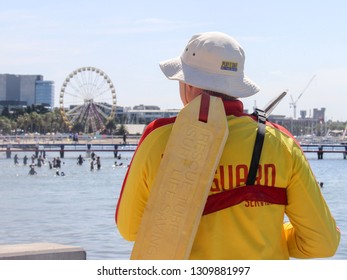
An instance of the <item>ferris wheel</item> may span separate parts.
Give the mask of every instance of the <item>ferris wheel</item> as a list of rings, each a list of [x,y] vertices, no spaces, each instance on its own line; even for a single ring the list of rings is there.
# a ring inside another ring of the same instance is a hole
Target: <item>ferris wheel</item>
[[[61,113],[64,120],[71,131],[73,129],[82,130],[86,133],[90,133],[104,130],[107,123],[114,118],[116,103],[116,95],[114,86],[111,80],[106,73],[101,70],[94,67],[82,67],[75,70],[68,75],[63,83],[60,93],[60,98],[59,100]]]

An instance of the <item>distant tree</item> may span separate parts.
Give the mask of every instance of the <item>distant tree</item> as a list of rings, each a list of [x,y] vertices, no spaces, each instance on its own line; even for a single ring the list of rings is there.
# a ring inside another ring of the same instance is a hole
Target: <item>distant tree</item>
[[[30,114],[32,111],[32,107],[28,105],[28,107],[27,105],[25,112],[26,110],[26,113]]]
[[[111,136],[116,129],[117,129],[117,125],[115,120],[113,120],[115,119],[111,120],[106,124],[106,128],[107,134],[111,134]]]
[[[4,107],[4,108],[1,115],[8,118],[11,118],[11,113],[10,115],[9,107],[8,106]]]
[[[39,134],[40,130],[41,116],[41,114],[40,116],[37,112],[33,111],[30,115],[31,121],[30,126],[31,124],[31,132],[38,132]]]
[[[25,133],[29,131],[31,126],[32,121],[31,118],[30,114],[26,113],[24,113],[24,114],[18,117],[16,121],[17,125],[16,123],[17,128],[18,128],[22,129]]]
[[[12,123],[10,119],[6,117],[2,116],[0,116],[0,134],[10,134],[12,129]]]
[[[128,134],[128,132],[124,124],[120,124],[116,131],[116,135],[121,135]]]

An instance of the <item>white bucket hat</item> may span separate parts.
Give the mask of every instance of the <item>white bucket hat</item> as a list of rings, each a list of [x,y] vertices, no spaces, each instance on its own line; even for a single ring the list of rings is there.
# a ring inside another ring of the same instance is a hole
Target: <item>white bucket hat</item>
[[[244,75],[244,69],[245,55],[243,49],[235,39],[223,33],[217,32],[208,32],[194,35],[188,43],[180,57],[160,62],[161,69],[168,79],[174,80],[178,80],[190,85],[200,88],[221,93],[238,98],[251,96],[259,91],[259,87]]]

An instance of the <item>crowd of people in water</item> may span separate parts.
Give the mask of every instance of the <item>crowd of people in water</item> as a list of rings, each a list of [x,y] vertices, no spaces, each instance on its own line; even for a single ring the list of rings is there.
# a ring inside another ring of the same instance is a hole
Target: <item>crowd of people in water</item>
[[[28,163],[29,158],[24,154],[23,161],[24,166],[29,165],[29,170],[28,175],[36,175],[37,173],[35,167],[41,168],[44,164],[45,166],[46,156],[45,150],[41,152],[33,154],[31,157],[31,161],[32,162]],[[62,166],[62,162],[60,157],[53,157],[52,161],[48,161],[49,169],[56,169],[55,176],[65,176],[65,171],[60,171]],[[90,167],[90,171],[99,170],[101,169],[101,160],[100,156],[97,156],[93,150],[90,154],[87,153],[88,157],[90,157],[89,161]],[[80,154],[77,158],[77,165],[82,166],[86,159]],[[19,158],[16,153],[14,156],[14,164],[19,166]],[[123,166],[122,162],[119,163],[115,161],[113,166]],[[117,154],[116,157],[120,161],[122,157],[121,154]],[[323,189],[324,182],[317,182]]]
[[[29,165],[29,170],[28,175],[36,175],[37,173],[35,167],[41,168],[45,163],[46,159],[46,155],[45,151],[41,151],[43,152],[32,154],[30,161],[32,162],[28,163],[29,158],[24,154],[23,161],[24,166]],[[48,161],[49,169],[56,169],[55,176],[65,176],[65,171],[60,171],[62,166],[62,162],[60,157],[53,157],[52,161]],[[90,171],[99,170],[101,169],[101,160],[100,156],[97,156],[93,150],[90,154],[87,153],[88,157],[90,157],[89,161],[90,167]],[[77,165],[82,166],[85,160],[81,153],[77,158]],[[19,158],[16,153],[14,156],[14,164],[19,166]],[[113,166],[123,166],[122,162],[119,163],[115,161]],[[324,182],[317,182],[323,189]],[[121,160],[121,154],[117,154],[116,157],[119,160]]]
[[[64,171],[61,171],[62,167],[62,161],[60,157],[54,157],[51,161],[47,159],[45,151],[41,151],[43,152],[33,154],[30,158],[25,154],[22,160],[24,166],[29,166],[29,170],[28,175],[36,175],[37,173],[35,167],[41,168],[47,162],[50,169],[56,169],[55,176],[64,176],[66,175]],[[99,170],[101,169],[101,158],[93,151],[89,152],[91,153],[87,153],[89,160],[90,171]],[[82,166],[86,160],[81,154],[77,158],[76,164]],[[14,154],[14,165],[20,165],[18,154]],[[115,160],[114,166],[123,166],[123,162],[119,163]],[[117,158],[119,160],[122,158],[120,153],[119,155],[118,153]]]

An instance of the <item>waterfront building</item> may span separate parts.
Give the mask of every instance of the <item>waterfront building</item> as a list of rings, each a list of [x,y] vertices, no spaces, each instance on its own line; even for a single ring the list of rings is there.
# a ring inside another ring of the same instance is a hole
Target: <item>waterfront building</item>
[[[5,74],[0,74],[0,105],[6,106],[17,107],[36,105],[43,105],[51,107],[55,106],[54,105],[54,82],[50,81],[44,81],[42,75],[27,75]]]
[[[296,136],[307,135],[317,135],[321,136],[326,134],[325,119],[325,108],[317,109],[316,107],[313,111],[313,116],[307,117],[307,111],[300,111],[300,116],[297,120],[290,117],[289,118],[284,115],[270,115],[269,120],[274,123],[281,125],[288,129],[292,134]]]
[[[36,81],[36,85],[35,102],[36,105],[42,105],[50,107],[54,107],[54,82],[52,81]]]
[[[122,123],[127,124],[148,124],[154,120],[160,118],[176,117],[180,109],[166,109],[162,110],[160,107],[153,105],[145,105],[141,104],[133,107],[117,107],[116,114],[117,119],[122,121]]]
[[[286,117],[285,115],[270,115],[269,118],[270,121],[281,125],[285,127],[295,135],[304,135],[308,134],[323,135],[326,133],[325,120],[325,108],[317,109],[315,108],[313,111],[313,116],[306,117],[306,111],[301,112],[299,119],[294,119],[290,117]],[[119,123],[130,124],[143,124],[147,125],[152,121],[159,118],[174,117],[179,113],[180,109],[170,109],[162,110],[160,107],[152,105],[145,105],[141,104],[133,107],[123,107],[117,106],[116,117]],[[243,113],[249,113],[246,109]]]

